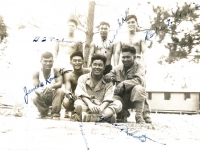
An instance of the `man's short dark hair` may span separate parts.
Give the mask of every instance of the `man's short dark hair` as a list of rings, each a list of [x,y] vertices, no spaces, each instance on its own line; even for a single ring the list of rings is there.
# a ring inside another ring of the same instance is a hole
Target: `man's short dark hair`
[[[110,29],[110,24],[106,22],[100,22],[99,27],[98,25],[98,29],[101,25],[107,25]]]
[[[105,66],[107,59],[104,55],[96,54],[94,55],[93,55],[91,59],[91,63],[93,63],[94,60],[102,60]]]
[[[78,56],[82,58],[83,60],[83,53],[78,51],[75,52],[71,54],[73,55],[70,56],[70,60],[74,59],[73,58],[73,57]]]
[[[137,23],[137,17],[134,15],[128,15],[126,19],[126,22],[132,18],[134,18],[136,21]]]
[[[42,61],[42,58],[48,58],[52,57],[53,59],[53,54],[51,52],[45,51],[47,52],[42,53],[41,58]]]
[[[75,19],[70,19],[69,18],[68,23],[71,22],[75,23],[76,27],[78,23],[77,22]]]
[[[122,48],[122,52],[129,52],[135,55],[136,53],[136,49],[133,47],[127,46],[123,46]]]

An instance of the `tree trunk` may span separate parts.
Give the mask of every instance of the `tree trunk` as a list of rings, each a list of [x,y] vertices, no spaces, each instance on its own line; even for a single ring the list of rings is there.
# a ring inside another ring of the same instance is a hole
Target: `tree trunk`
[[[84,53],[85,57],[84,67],[86,67],[87,63],[87,61],[89,50],[90,43],[92,42],[93,36],[94,32],[93,34],[94,19],[95,3],[95,1],[89,1],[88,16],[87,21],[87,25],[86,40],[85,49]]]

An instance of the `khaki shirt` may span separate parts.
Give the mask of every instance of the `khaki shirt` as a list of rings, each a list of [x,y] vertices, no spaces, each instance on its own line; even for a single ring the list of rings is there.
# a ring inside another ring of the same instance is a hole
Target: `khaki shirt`
[[[90,99],[92,98],[90,97],[95,97],[95,99],[97,99],[101,104],[103,101],[107,101],[112,102],[113,100],[113,86],[112,82],[108,83],[106,83],[102,77],[94,87],[92,86],[94,85],[91,79],[91,73],[87,73],[89,74],[85,74],[79,77],[77,86],[75,91],[75,95],[80,98],[82,97],[86,97]]]
[[[143,85],[141,86],[145,87],[145,70],[144,66],[140,64],[135,61],[133,66],[130,68],[125,72],[125,69],[123,64],[118,65],[114,67],[114,68],[110,73],[112,79],[113,77],[113,79],[117,86],[118,84],[123,82],[124,87],[126,91],[132,90],[132,88],[136,85]]]

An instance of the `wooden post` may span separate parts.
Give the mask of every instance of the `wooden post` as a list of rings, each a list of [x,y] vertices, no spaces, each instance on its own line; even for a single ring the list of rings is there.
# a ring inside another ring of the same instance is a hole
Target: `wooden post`
[[[89,1],[88,13],[87,22],[87,28],[86,37],[86,41],[84,54],[85,58],[84,56],[85,59],[84,66],[85,68],[87,64],[87,60],[89,51],[90,42],[91,44],[93,37],[94,32],[93,34],[94,19],[95,5],[95,1]]]

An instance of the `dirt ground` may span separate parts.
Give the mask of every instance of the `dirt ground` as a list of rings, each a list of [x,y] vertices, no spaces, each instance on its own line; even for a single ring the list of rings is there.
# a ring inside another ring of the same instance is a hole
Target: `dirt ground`
[[[106,150],[115,149],[120,150],[139,149],[157,149],[161,150],[194,149],[200,149],[200,115],[190,115],[168,114],[158,114],[152,113],[151,116],[153,121],[153,125],[146,125],[142,126],[135,123],[134,116],[134,112],[132,112],[127,124],[119,124],[117,126],[107,123],[87,123],[71,122],[67,119],[63,119],[64,110],[61,111],[61,120],[40,119],[36,119],[38,113],[36,109],[32,107],[33,108],[26,108],[22,109],[23,117],[17,117],[13,116],[13,109],[0,109],[0,150],[71,150]],[[126,134],[127,128],[129,133],[138,132],[133,134],[135,137]],[[139,139],[138,136],[147,135]]]

